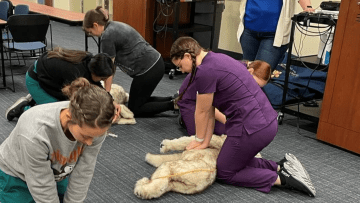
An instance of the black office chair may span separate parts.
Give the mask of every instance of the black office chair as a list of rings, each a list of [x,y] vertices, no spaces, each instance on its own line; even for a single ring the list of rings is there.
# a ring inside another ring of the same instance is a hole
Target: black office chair
[[[48,15],[36,14],[30,14],[26,15],[14,15],[10,16],[7,22],[8,28],[12,35],[12,40],[7,43],[4,43],[4,47],[9,51],[10,55],[10,67],[13,85],[13,91],[15,91],[15,87],[14,83],[12,66],[11,61],[11,53],[21,53],[22,57],[29,57],[33,59],[36,58],[44,52],[46,51],[47,44],[46,35],[49,27],[50,21]],[[23,54],[27,52],[31,53],[28,56]],[[37,50],[40,53],[35,54]]]

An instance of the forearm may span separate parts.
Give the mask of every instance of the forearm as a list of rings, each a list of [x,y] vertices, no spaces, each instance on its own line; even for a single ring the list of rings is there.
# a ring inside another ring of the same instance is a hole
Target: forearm
[[[104,81],[105,90],[109,92],[110,92],[113,79],[113,76],[111,76]]]
[[[226,123],[226,116],[222,113],[216,108],[215,109],[215,120],[216,120],[224,124]]]
[[[303,10],[305,10],[309,7],[307,6],[311,6],[311,1],[309,0],[300,0],[298,1]]]
[[[64,203],[74,203],[83,202],[86,197],[94,172],[97,158],[98,154],[105,139],[105,135],[96,139],[91,146],[85,146],[82,153],[77,162],[73,170],[70,175],[68,184],[64,199]]]
[[[215,108],[213,108],[210,112],[210,116],[208,121],[208,125],[206,129],[205,139],[203,143],[204,144],[207,146],[209,146],[214,130],[215,122]]]
[[[195,120],[196,132],[196,136],[200,139],[204,139],[204,143],[209,143],[211,139],[212,133],[214,129],[215,113],[214,107],[208,111],[202,111],[197,109],[195,112]]]

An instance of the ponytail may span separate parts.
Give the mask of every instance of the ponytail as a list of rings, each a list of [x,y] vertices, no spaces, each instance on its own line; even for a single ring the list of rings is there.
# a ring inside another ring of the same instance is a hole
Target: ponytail
[[[70,62],[76,64],[81,63],[85,58],[90,57],[91,59],[92,55],[90,52],[89,52],[77,50],[73,50],[67,49],[60,47],[55,47],[54,50],[48,52],[47,57],[48,58],[56,58]]]
[[[86,12],[83,22],[83,30],[87,29],[88,28],[92,28],[94,23],[98,23],[100,25],[104,26],[108,23],[109,19],[109,15],[108,11],[100,6],[97,6],[96,9],[93,9]]]

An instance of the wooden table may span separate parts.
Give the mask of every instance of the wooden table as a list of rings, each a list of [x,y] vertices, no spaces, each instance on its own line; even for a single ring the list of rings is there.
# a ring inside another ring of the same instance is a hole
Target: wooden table
[[[29,5],[29,9],[31,13],[35,13],[47,15],[49,16],[51,20],[57,21],[72,25],[81,25],[85,15],[84,13],[80,13],[52,7],[50,6],[35,3],[22,0],[11,0],[14,6],[21,4]]]

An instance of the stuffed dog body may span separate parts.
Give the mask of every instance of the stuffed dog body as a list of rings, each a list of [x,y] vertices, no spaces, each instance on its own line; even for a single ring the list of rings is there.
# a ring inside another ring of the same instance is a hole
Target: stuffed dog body
[[[146,162],[157,168],[149,180],[145,177],[137,181],[134,189],[134,193],[138,198],[147,199],[157,198],[165,193],[171,191],[186,194],[192,194],[201,192],[211,185],[215,181],[216,175],[216,161],[221,148],[226,138],[226,135],[216,136],[218,135],[213,135],[208,148],[200,150],[185,150],[187,145],[194,139],[194,136],[189,137],[187,136],[172,140],[165,139],[161,144],[160,152],[165,153],[171,151],[184,151],[180,153],[157,155],[148,153],[145,158]]]

